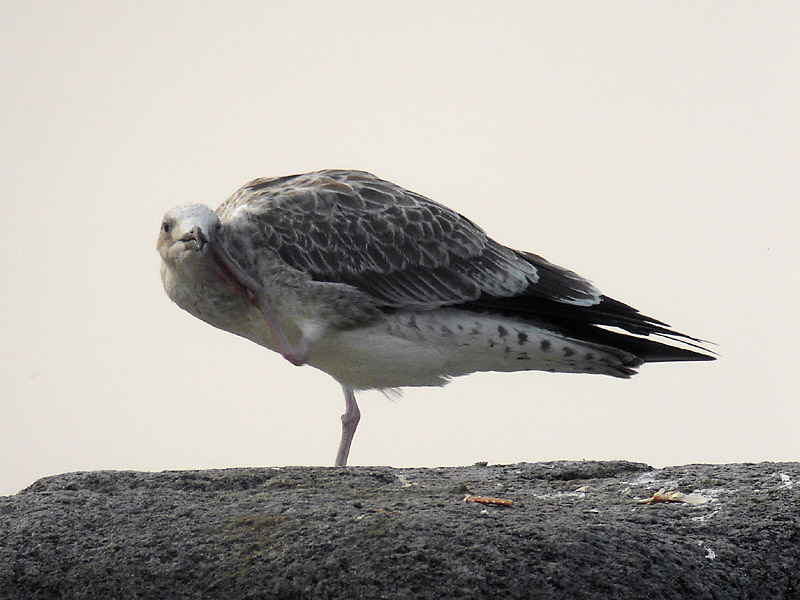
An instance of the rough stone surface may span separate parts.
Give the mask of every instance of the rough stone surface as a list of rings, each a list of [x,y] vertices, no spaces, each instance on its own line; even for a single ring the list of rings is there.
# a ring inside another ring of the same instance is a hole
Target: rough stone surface
[[[72,473],[45,478],[14,496],[0,498],[0,599],[128,599],[236,598],[315,599],[503,598],[560,599],[614,598],[769,599],[800,598],[800,463],[777,463],[685,466],[654,470],[643,464],[623,462],[559,462],[429,469],[291,467],[155,473],[123,472]],[[671,503],[637,504],[660,489],[697,493],[709,500],[703,504]],[[513,500],[511,507],[464,501],[468,494]]]

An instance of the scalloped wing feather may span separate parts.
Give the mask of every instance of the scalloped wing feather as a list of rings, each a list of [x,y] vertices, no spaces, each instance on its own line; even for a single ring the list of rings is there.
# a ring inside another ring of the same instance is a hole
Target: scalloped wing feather
[[[453,305],[483,297],[511,297],[532,292],[555,301],[587,306],[598,303],[601,295],[590,282],[535,255],[513,251],[495,242],[479,227],[458,213],[432,200],[361,171],[328,170],[300,175],[254,180],[241,188],[217,209],[223,223],[234,232],[252,236],[254,251],[271,251],[289,266],[312,275],[315,280],[351,284],[389,307]]]

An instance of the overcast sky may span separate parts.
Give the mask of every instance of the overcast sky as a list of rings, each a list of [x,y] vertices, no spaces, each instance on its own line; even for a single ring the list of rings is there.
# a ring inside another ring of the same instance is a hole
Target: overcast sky
[[[67,471],[105,469],[165,470],[220,467],[333,464],[344,402],[337,382],[310,367],[295,368],[276,354],[196,320],[171,303],[162,290],[155,243],[162,214],[176,204],[201,201],[215,207],[248,179],[336,167],[364,169],[437,200],[471,218],[504,245],[536,252],[591,279],[605,292],[687,333],[716,342],[716,363],[646,365],[633,380],[544,373],[482,374],[461,378],[442,389],[407,389],[399,401],[371,391],[359,395],[363,416],[349,460],[354,465],[434,466],[564,459],[626,459],[661,466],[684,463],[800,460],[799,315],[800,277],[800,9],[796,2],[425,2],[5,2],[0,28],[0,206],[4,222],[0,244],[1,359],[0,364],[0,494],[14,493],[41,477]]]

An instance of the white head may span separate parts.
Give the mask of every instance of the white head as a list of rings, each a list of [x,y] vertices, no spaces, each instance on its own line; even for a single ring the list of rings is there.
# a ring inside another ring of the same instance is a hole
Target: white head
[[[172,265],[193,256],[201,256],[205,255],[209,243],[213,241],[218,234],[222,226],[218,216],[212,209],[205,205],[199,204],[185,204],[172,209],[165,214],[162,222],[157,244],[157,249],[165,264]]]

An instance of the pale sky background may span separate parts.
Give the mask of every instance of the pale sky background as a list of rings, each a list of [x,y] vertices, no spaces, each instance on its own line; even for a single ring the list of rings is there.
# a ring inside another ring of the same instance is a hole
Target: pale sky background
[[[566,459],[627,459],[659,466],[699,462],[800,460],[800,317],[800,5],[795,2],[731,2],[713,2],[4,2],[0,24],[0,160],[2,353],[0,357],[0,494],[14,493],[41,477],[66,471],[105,469],[151,470],[284,465],[332,465],[338,441],[343,400],[337,382],[310,367],[294,368],[276,354],[196,320],[171,303],[163,292],[155,244],[161,217],[172,206],[191,201],[217,205],[249,179],[334,167],[364,169],[451,206],[509,246],[536,252],[593,280],[605,292],[692,335],[715,341],[721,359],[714,363],[648,365],[632,380],[541,373],[483,374],[457,379],[444,389],[407,389],[398,402],[373,391],[359,394],[363,417],[351,452],[351,465],[433,466]]]

